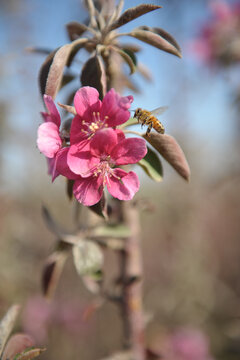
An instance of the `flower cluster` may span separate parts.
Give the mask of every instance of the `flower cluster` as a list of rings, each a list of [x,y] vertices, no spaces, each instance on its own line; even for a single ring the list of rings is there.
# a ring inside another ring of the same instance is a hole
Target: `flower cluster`
[[[39,126],[37,143],[40,151],[48,158],[49,172],[54,180],[58,175],[62,175],[69,179],[74,181],[73,193],[77,200],[84,205],[89,206],[96,204],[102,197],[105,185],[112,196],[121,200],[131,200],[139,188],[139,181],[137,176],[133,171],[127,172],[118,166],[138,163],[146,154],[147,150],[145,140],[138,138],[125,138],[124,132],[116,127],[126,122],[130,116],[129,109],[133,100],[133,96],[122,97],[112,89],[105,95],[103,101],[99,100],[99,92],[93,87],[82,87],[76,93],[74,99],[74,105],[77,115],[73,118],[70,130],[70,137],[66,138],[60,129],[61,121],[58,111],[51,97],[44,94],[44,99],[48,112],[42,114],[45,122]]]
[[[240,29],[240,4],[239,0],[234,3],[230,4],[222,0],[210,2],[211,17],[201,28],[198,38],[193,42],[192,47],[193,50],[198,57],[206,63],[211,65],[216,64],[223,66],[227,66],[240,61],[240,45],[239,41]]]

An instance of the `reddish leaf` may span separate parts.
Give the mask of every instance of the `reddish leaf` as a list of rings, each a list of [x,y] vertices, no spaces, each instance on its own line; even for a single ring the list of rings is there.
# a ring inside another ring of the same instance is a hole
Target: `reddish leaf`
[[[147,13],[158,9],[162,7],[161,6],[149,4],[142,4],[135,7],[127,9],[115,22],[110,25],[110,30],[113,30],[120,27],[137,18]]]
[[[48,55],[41,67],[39,73],[39,83],[40,89],[42,96],[45,94],[45,89],[48,75],[50,67],[53,61],[54,56],[56,53],[58,49],[56,49]]]
[[[164,38],[166,40],[174,46],[181,54],[181,48],[173,36],[169,33],[163,29],[161,28],[156,27],[152,28],[147,26],[142,26],[138,28],[145,30],[148,30],[157,34]]]
[[[2,355],[2,360],[13,360],[16,355],[20,353],[21,353],[28,348],[33,347],[35,344],[35,340],[34,342],[33,338],[26,334],[22,333],[18,333],[10,337],[4,350],[3,357]]]
[[[99,93],[100,98],[101,100],[104,96],[106,92],[106,77],[104,65],[101,56],[97,55],[95,55],[88,60],[83,67],[81,75],[81,80],[82,86],[91,86],[97,89]]]
[[[159,49],[177,56],[181,58],[181,52],[170,42],[165,39],[161,36],[151,31],[147,30],[142,30],[141,28],[137,28],[133,30],[128,34],[128,35],[138,39],[155,47]]]
[[[47,74],[46,85],[44,88],[44,81],[42,87],[42,93],[49,95],[54,99],[56,96],[61,84],[63,73],[65,66],[69,63],[69,59],[73,51],[78,50],[89,40],[85,38],[81,39],[78,39],[71,43],[65,45],[58,49],[54,55],[53,59],[50,59],[44,71],[45,79]]]
[[[20,309],[19,305],[14,305],[10,307],[10,308],[2,319],[0,323],[0,358],[3,351],[4,347],[11,332],[13,328],[20,310]]]
[[[66,24],[66,26],[69,37],[71,41],[75,40],[79,37],[87,30],[87,26],[83,24],[79,23],[75,21],[73,21]]]
[[[166,161],[168,161],[172,166],[184,179],[188,181],[190,177],[190,169],[184,154],[181,148],[174,138],[168,135],[151,132],[148,136],[143,134],[143,137],[164,157]]]

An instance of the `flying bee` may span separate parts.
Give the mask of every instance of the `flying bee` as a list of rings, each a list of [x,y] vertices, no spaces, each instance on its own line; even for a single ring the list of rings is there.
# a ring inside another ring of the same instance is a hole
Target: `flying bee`
[[[168,107],[164,106],[165,107],[159,107],[151,111],[146,110],[141,108],[137,108],[134,113],[133,117],[137,118],[139,122],[143,125],[147,125],[148,127],[146,133],[147,137],[153,127],[158,133],[164,134],[165,130],[164,127],[160,121],[157,117],[158,116],[162,114],[166,111]]]

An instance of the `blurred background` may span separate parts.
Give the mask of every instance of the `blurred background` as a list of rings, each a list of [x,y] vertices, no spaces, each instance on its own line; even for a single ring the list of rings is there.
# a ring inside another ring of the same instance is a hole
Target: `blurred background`
[[[209,1],[165,0],[154,3],[164,8],[146,15],[125,26],[124,31],[142,25],[159,26],[171,33],[182,47],[183,60],[162,52],[146,44],[137,58],[151,69],[152,82],[146,81],[137,74],[132,76],[142,92],[134,95],[133,108],[141,107],[149,109],[167,105],[169,109],[161,118],[167,132],[175,137],[184,150],[191,168],[191,180],[188,185],[164,162],[164,180],[159,184],[147,179],[144,173],[139,171],[141,186],[137,199],[146,198],[154,205],[155,211],[142,213],[144,268],[144,306],[149,320],[146,335],[148,345],[159,350],[170,343],[180,351],[177,360],[240,359],[240,183],[239,144],[240,134],[238,89],[240,74],[239,63],[230,61],[226,64],[200,57],[195,40],[201,36],[201,28],[214,17]],[[45,55],[29,53],[25,50],[30,46],[37,46],[52,50],[68,41],[64,24],[73,20],[81,22],[88,16],[80,0],[41,1],[37,0],[0,0],[0,174],[0,316],[12,303],[21,302],[24,308],[18,326],[32,333],[40,344],[46,345],[48,350],[41,358],[48,359],[82,358],[86,360],[104,357],[121,347],[121,324],[117,310],[112,304],[106,304],[87,320],[83,320],[83,312],[95,298],[84,287],[73,266],[71,258],[67,263],[53,304],[46,304],[41,297],[41,273],[45,259],[54,247],[54,236],[47,230],[41,215],[41,204],[48,206],[57,221],[70,230],[72,206],[65,195],[65,181],[59,177],[52,186],[45,160],[36,147],[37,129],[42,120],[39,113],[44,110],[38,87],[38,72]],[[125,8],[137,5],[140,1],[125,1]],[[198,357],[194,352],[197,348],[202,355]],[[228,1],[229,6],[237,1]]]

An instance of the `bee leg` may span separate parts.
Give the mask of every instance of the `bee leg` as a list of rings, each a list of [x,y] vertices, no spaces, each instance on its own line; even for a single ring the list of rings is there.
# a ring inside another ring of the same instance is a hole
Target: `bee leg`
[[[148,127],[147,129],[146,136],[150,136],[149,135],[152,129],[153,125],[152,122]]]

